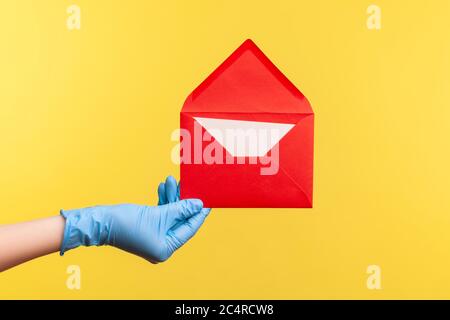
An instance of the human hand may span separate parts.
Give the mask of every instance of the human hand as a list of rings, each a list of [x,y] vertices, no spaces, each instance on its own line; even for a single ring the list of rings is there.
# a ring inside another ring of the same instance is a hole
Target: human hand
[[[168,176],[165,181],[164,183],[160,183],[158,187],[158,205],[163,205],[169,203],[175,202],[180,200],[180,186],[181,185],[177,184],[176,179],[172,176]]]
[[[64,238],[61,248],[61,253],[81,245],[111,245],[144,258],[153,263],[161,262],[166,260],[195,234],[211,210],[203,208],[203,203],[198,199],[179,200],[178,187],[174,178],[169,176],[164,185],[164,191],[160,185],[158,189],[160,206],[152,206],[128,204],[106,206],[98,206],[75,210],[61,211],[61,213],[66,219]]]

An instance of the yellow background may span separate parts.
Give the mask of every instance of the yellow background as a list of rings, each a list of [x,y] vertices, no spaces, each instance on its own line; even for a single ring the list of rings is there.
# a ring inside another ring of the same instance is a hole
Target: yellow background
[[[157,184],[171,173],[178,177],[178,167],[169,160],[174,143],[169,136],[178,125],[180,110],[186,96],[245,39],[250,37],[310,100],[316,113],[314,209],[214,210],[197,236],[165,263],[156,266],[113,248],[80,248],[60,257],[56,253],[0,274],[0,298],[384,298],[450,298],[450,40],[450,1],[373,1],[382,9],[382,30],[367,30],[367,8],[372,2],[360,0],[326,1],[153,1],[59,0],[21,1],[7,0],[0,3],[0,223],[12,223],[58,214],[59,208],[76,208],[90,205],[129,202],[155,204]],[[73,291],[66,289],[66,267],[72,264],[81,266],[82,289]],[[374,263],[382,269],[382,290],[368,290],[366,268]],[[66,9],[73,2],[81,7],[81,30],[68,31]]]

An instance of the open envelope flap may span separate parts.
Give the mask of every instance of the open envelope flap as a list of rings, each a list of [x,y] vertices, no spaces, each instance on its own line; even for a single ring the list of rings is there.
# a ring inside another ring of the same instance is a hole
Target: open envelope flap
[[[307,99],[264,54],[251,40],[246,40],[238,49],[215,70],[206,80],[199,85],[185,101],[182,112],[216,112],[271,113],[275,112],[282,113],[313,114],[312,109]]]

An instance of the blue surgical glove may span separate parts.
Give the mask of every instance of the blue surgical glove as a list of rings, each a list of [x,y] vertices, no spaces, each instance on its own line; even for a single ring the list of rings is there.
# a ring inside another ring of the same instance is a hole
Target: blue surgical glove
[[[175,198],[169,197],[174,202],[167,202],[155,207],[143,205],[126,204],[107,206],[98,206],[81,209],[69,210],[61,210],[61,214],[66,220],[63,242],[61,246],[61,256],[66,251],[82,245],[86,246],[97,245],[110,245],[140,256],[153,263],[161,262],[167,260],[171,255],[194,235],[203,223],[211,210],[204,209],[201,200],[191,199],[177,201],[177,185],[175,179],[171,177],[166,180],[169,184],[166,191],[173,192],[173,181],[175,186]]]
[[[158,205],[161,205],[178,201],[180,200],[180,187],[177,183],[175,178],[171,176],[170,176],[166,179],[165,183],[160,183],[159,187],[158,188],[158,199],[159,197]]]

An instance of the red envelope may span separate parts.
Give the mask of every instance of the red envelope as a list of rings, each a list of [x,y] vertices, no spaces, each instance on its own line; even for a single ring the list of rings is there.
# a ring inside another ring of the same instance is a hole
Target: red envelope
[[[314,114],[307,99],[280,71],[251,40],[247,40],[191,93],[184,103],[180,117],[180,154],[181,158],[180,171],[180,198],[200,198],[206,207],[279,207],[312,208],[313,172],[313,144]]]

